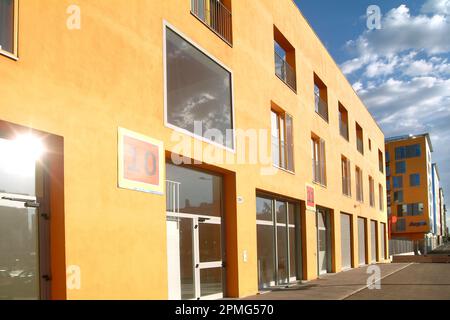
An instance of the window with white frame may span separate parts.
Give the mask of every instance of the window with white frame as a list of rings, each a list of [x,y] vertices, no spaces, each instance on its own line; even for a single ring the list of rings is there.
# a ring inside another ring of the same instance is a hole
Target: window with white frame
[[[167,124],[209,141],[234,150],[232,94],[232,74],[216,61],[168,27],[166,27],[166,116]]]

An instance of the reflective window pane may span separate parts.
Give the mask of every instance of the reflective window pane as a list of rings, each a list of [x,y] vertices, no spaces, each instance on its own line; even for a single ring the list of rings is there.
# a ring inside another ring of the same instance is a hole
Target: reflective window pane
[[[277,227],[277,238],[278,260],[278,284],[284,284],[289,283],[288,274],[288,268],[289,264],[288,260],[287,227]]]
[[[218,217],[221,217],[222,199],[222,178],[214,175],[184,167],[170,164],[167,164],[166,168],[167,170],[166,174],[168,180],[180,183],[179,190],[179,200],[180,212],[185,213]]]
[[[203,297],[211,295],[223,293],[222,278],[222,268],[212,268],[208,269],[204,269],[200,270],[201,293],[202,298]]]
[[[193,226],[192,219],[180,219],[179,229],[180,231],[180,265],[181,287],[181,297],[183,300],[187,299],[191,299],[195,298],[194,266],[193,247]]]
[[[276,201],[276,211],[277,223],[282,223],[286,224],[287,222],[287,203],[285,202],[280,201]]]
[[[289,230],[289,244],[290,270],[290,277],[292,278],[296,278],[297,276],[296,263],[296,254],[297,250],[296,239],[296,228],[294,227],[290,227]]]
[[[0,3],[0,45],[2,50],[10,53],[14,53],[14,0],[1,0]]]
[[[167,120],[170,124],[193,133],[197,134],[230,148],[234,148],[232,134],[226,132],[233,129],[232,124],[231,74],[226,70],[191,44],[167,27],[167,40],[166,44],[167,54]],[[198,121],[200,131],[194,126]],[[208,134],[207,130],[211,130]]]
[[[38,241],[37,218],[36,209],[30,209],[6,206],[0,199],[0,299],[38,300],[40,296],[39,292]]]
[[[266,288],[275,285],[275,271],[274,266],[275,262],[274,257],[274,231],[272,226],[261,225],[257,225],[257,237],[258,261],[258,266],[259,284],[260,288]]]
[[[258,220],[269,221],[273,221],[272,210],[272,200],[267,199],[259,197],[257,197],[256,203],[257,211],[257,215],[256,219]]]
[[[214,262],[222,260],[221,237],[221,225],[213,224],[209,224],[199,223],[199,242],[200,262]]]

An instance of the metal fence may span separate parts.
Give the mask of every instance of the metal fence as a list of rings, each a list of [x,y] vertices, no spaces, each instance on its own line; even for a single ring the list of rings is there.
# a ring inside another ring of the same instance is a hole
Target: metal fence
[[[389,240],[389,254],[393,256],[403,254],[412,253],[416,253],[417,248],[416,245],[415,241],[409,240],[396,239],[393,239]]]
[[[327,102],[322,99],[319,94],[315,94],[315,112],[322,116],[322,118],[328,121],[328,106]]]
[[[232,43],[232,15],[229,9],[221,2],[217,0],[191,0],[191,12],[225,41],[231,45]]]

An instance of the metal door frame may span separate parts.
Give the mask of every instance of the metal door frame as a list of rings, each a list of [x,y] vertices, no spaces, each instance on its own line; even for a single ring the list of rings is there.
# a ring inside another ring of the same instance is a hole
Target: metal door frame
[[[39,286],[39,300],[51,300],[51,283],[52,279],[51,264],[51,238],[50,219],[51,215],[50,208],[50,173],[44,168],[49,168],[47,154],[44,153],[41,159],[35,163],[35,173],[34,182],[36,187],[34,196],[27,196],[19,194],[5,192],[0,194],[0,199],[8,198],[12,199],[11,202],[24,203],[24,208],[31,207],[36,208],[37,228],[37,247],[38,251],[37,256],[38,273],[36,276],[38,277],[37,281]],[[11,139],[0,136],[0,139],[10,141]]]
[[[201,270],[217,268],[225,269],[224,261],[223,257],[224,257],[223,237],[221,235],[221,249],[222,259],[221,261],[207,262],[200,262],[199,237],[199,227],[200,223],[209,224],[220,225],[223,230],[222,217],[213,217],[209,216],[175,212],[166,212],[167,218],[176,219],[180,219],[180,218],[192,220],[192,242],[193,264],[194,286],[195,298],[190,300],[212,300],[224,298],[225,287],[225,282],[222,275],[222,291],[221,293],[205,296],[201,296],[201,281],[200,274]]]

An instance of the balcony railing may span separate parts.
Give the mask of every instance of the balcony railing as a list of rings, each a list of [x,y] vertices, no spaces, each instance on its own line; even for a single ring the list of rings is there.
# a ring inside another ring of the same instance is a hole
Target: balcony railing
[[[191,0],[191,13],[194,15],[226,42],[230,45],[232,45],[232,15],[229,9],[222,4],[219,0]]]
[[[349,134],[348,127],[347,123],[341,121],[340,124],[340,132],[341,136],[345,138],[348,142],[349,138]]]
[[[290,66],[276,51],[275,53],[275,71],[276,75],[292,89],[296,92],[296,75],[295,71],[292,66]]]
[[[357,138],[357,150],[362,154],[364,154],[364,149],[363,140],[359,138]]]
[[[324,120],[328,121],[328,106],[327,102],[322,99],[319,94],[315,94],[315,110]]]

